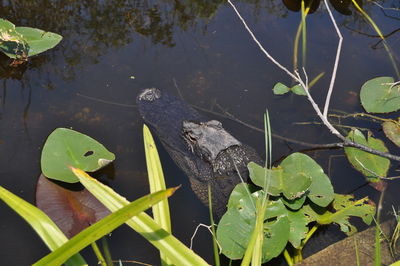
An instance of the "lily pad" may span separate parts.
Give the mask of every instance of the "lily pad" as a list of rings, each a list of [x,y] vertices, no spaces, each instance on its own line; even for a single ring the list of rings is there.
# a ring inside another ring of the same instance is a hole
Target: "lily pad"
[[[394,85],[394,79],[391,77],[379,77],[372,79],[363,84],[360,94],[361,103],[366,111],[372,113],[386,113],[395,111],[400,110],[400,84]]]
[[[379,176],[386,177],[390,166],[390,160],[386,158],[363,151],[356,148],[347,147],[344,149],[347,158],[354,168],[361,172],[366,177],[368,181],[372,182],[376,182],[380,180]],[[346,138],[358,143],[383,152],[387,152],[388,150],[382,141],[378,139],[374,138],[370,136],[366,139],[362,132],[356,129],[351,131]]]
[[[290,226],[289,241],[295,248],[299,248],[301,244],[301,242],[306,236],[309,230],[307,226],[309,222],[306,216],[302,210],[297,210],[299,211],[291,212],[293,211],[288,211],[288,217],[290,222]]]
[[[54,47],[62,40],[62,36],[55,33],[49,32],[44,31],[39,29],[27,27],[17,27],[12,23],[4,19],[0,19],[0,50],[4,53],[9,57],[14,59],[19,58],[24,58],[36,55]]]
[[[27,55],[28,57],[33,56],[48,50],[54,47],[62,40],[62,36],[58,34],[44,31],[39,29],[27,27],[16,27],[16,31],[23,36],[27,43],[29,47]]]
[[[21,34],[17,32],[15,25],[7,20],[3,19],[0,19],[0,50],[8,56],[8,57],[13,58],[21,57],[25,54],[27,54],[28,45]]]
[[[98,221],[108,215],[111,212],[93,196],[88,190],[84,189],[77,191],[67,189],[49,180],[43,175],[41,175],[38,181],[36,191],[36,203],[37,207],[47,214],[57,225],[69,239],[90,225]]]
[[[253,162],[248,163],[249,174],[250,178],[254,184],[268,190],[268,194],[275,196],[279,196],[282,191],[282,177],[283,171],[282,167],[274,168],[271,170],[265,168]]]
[[[293,153],[283,160],[280,165],[283,169],[283,175],[282,179],[283,187],[283,194],[287,200],[291,200],[299,198],[309,189],[312,182],[312,176],[315,171],[315,164],[320,168],[311,158],[304,154],[298,153]]]
[[[395,144],[399,147],[400,147],[400,118],[397,122],[393,121],[387,121],[383,123],[383,129],[386,136],[387,137]]]
[[[254,228],[256,215],[255,210],[255,199],[264,197],[263,191],[257,191],[249,195],[250,187],[246,184],[240,184],[233,189],[228,205],[228,210],[221,219],[217,231],[217,239],[221,246],[223,254],[232,259],[242,259]],[[287,216],[287,211],[283,203],[279,200],[275,201],[269,200],[265,213],[265,221],[264,225],[265,239],[263,243],[263,263],[279,255],[285,248],[289,238],[289,220]]]
[[[41,160],[41,168],[44,175],[49,178],[70,183],[74,183],[79,181],[77,177],[71,172],[68,166],[72,166],[86,171],[93,172],[105,166],[110,163],[115,159],[115,155],[107,150],[103,145],[92,138],[88,136],[73,130],[64,128],[57,128],[48,137],[42,151]]]

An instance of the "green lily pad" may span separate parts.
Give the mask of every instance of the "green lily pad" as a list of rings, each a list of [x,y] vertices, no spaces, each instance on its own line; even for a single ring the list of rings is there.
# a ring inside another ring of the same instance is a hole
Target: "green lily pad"
[[[248,163],[249,174],[250,178],[254,184],[268,190],[268,194],[275,196],[279,196],[282,191],[282,177],[283,171],[282,167],[274,168],[271,170],[265,168],[253,162]]]
[[[283,160],[280,165],[283,169],[282,182],[282,191],[287,200],[291,200],[302,197],[304,193],[308,190],[311,184],[312,180],[312,175],[314,170],[315,164],[319,167],[311,158],[304,154],[298,153],[293,153]]]
[[[255,210],[255,203],[257,199],[265,196],[263,190],[254,192],[250,195],[252,187],[245,184],[239,184],[234,189],[229,200],[228,206],[228,210],[221,219],[217,231],[217,237],[218,241],[221,246],[223,254],[232,259],[241,259],[245,252],[255,226],[256,215]],[[289,220],[287,216],[287,211],[283,203],[279,200],[275,201],[269,200],[265,213],[265,221],[264,225],[265,239],[263,242],[263,263],[279,255],[285,248],[289,238]]]
[[[400,118],[397,123],[393,121],[387,121],[383,123],[383,129],[386,136],[387,137],[396,145],[399,147],[400,147]]]
[[[103,145],[92,138],[88,136],[73,130],[64,128],[57,128],[48,137],[42,151],[41,160],[41,168],[44,175],[49,178],[66,182],[71,183],[79,182],[78,178],[72,173],[68,166],[72,166],[90,172],[98,170],[111,162],[115,159],[115,155],[107,150]]]
[[[0,50],[4,53],[9,57],[14,59],[19,58],[24,58],[36,55],[54,47],[62,40],[62,36],[54,33],[44,31],[39,29],[27,27],[17,27],[12,23],[4,19],[0,19]]]
[[[292,210],[297,210],[301,208],[305,202],[305,201],[307,197],[307,193],[302,196],[302,197],[291,200],[286,199],[285,197],[281,197],[282,202],[289,208]]]
[[[33,56],[48,50],[54,47],[62,40],[62,36],[58,34],[44,31],[39,29],[27,27],[16,27],[16,31],[22,35],[28,44],[29,48],[27,55],[29,57]]]
[[[386,177],[390,166],[390,160],[364,151],[362,151],[356,148],[347,147],[344,149],[347,158],[354,168],[361,172],[366,177],[368,181],[372,182],[376,182],[380,179],[378,176]],[[385,145],[381,140],[374,138],[370,136],[366,139],[362,132],[356,129],[351,131],[348,135],[347,138],[353,141],[364,145],[376,150],[387,152],[388,150]]]
[[[365,110],[370,113],[386,113],[395,111],[400,110],[400,84],[393,86],[394,80],[392,77],[379,77],[369,80],[363,84],[360,92],[360,96],[361,102]]]
[[[289,241],[293,246],[293,247],[298,248],[301,246],[301,242],[306,236],[309,230],[307,226],[309,222],[305,214],[302,210],[297,210],[299,211],[291,212],[293,211],[288,211],[288,217],[290,222],[290,226]]]
[[[0,19],[0,50],[9,57],[12,58],[22,57],[23,55],[27,54],[28,49],[28,45],[21,34],[17,32],[15,25],[7,20],[3,19]]]

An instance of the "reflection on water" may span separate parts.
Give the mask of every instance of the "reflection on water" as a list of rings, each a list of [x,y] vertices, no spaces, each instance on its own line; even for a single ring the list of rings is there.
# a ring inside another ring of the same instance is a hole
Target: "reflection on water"
[[[255,47],[230,8],[222,1],[213,0],[113,1],[62,1],[16,0],[0,2],[0,16],[18,25],[35,27],[61,34],[65,38],[56,48],[29,60],[27,64],[10,68],[10,59],[0,55],[1,98],[0,115],[0,157],[1,185],[34,203],[34,189],[40,173],[39,162],[41,148],[48,134],[56,127],[70,127],[94,137],[116,154],[117,158],[113,166],[97,175],[132,201],[148,192],[141,133],[142,122],[133,104],[137,94],[142,88],[153,86],[165,89],[183,98],[190,103],[211,111],[205,115],[224,121],[224,126],[240,139],[263,152],[263,135],[215,114],[221,110],[253,125],[262,125],[262,114],[267,107],[270,111],[273,129],[281,135],[309,142],[324,143],[335,141],[329,133],[321,127],[312,125],[300,126],[294,122],[316,121],[315,115],[306,101],[296,96],[272,96],[271,89],[277,81],[290,84],[291,80],[265,59]],[[330,0],[345,40],[332,104],[333,108],[350,112],[362,111],[358,101],[358,90],[366,80],[379,75],[395,75],[384,50],[372,45],[379,41],[370,26],[348,1]],[[257,35],[275,57],[287,66],[291,66],[294,39],[301,15],[299,0],[242,0],[235,2]],[[323,0],[305,1],[312,8],[307,21],[307,71],[312,78],[321,72],[327,73],[312,90],[317,100],[324,99],[336,50],[337,36],[326,14]],[[174,165],[164,150],[160,147],[160,153],[169,186],[183,184],[182,189],[171,198],[174,233],[188,244],[198,222],[207,223],[207,211],[190,190],[187,178]],[[0,253],[4,265],[29,265],[48,252],[29,227],[6,206],[1,205],[2,221],[0,225],[2,246]],[[346,193],[364,184],[364,179],[348,165],[341,151],[313,151],[310,155],[318,161],[330,175],[338,193]],[[115,231],[109,241],[115,259],[132,259],[155,264],[159,263],[157,252],[141,238],[128,230],[123,229]],[[389,34],[398,28],[399,1],[395,0],[379,1],[380,5],[395,9],[385,11],[372,2],[358,0],[359,4],[371,15],[384,34]],[[195,250],[211,262],[211,247],[208,234],[204,233],[195,242]],[[274,144],[274,160],[303,148],[276,140]],[[352,125],[372,128],[377,137],[383,138],[379,125],[356,120]],[[357,196],[377,195],[371,187],[365,186],[355,192]],[[399,42],[398,30],[387,37],[388,44],[393,47]],[[397,188],[390,185],[386,204],[400,205],[391,195]],[[398,63],[399,53],[395,51],[394,56]]]

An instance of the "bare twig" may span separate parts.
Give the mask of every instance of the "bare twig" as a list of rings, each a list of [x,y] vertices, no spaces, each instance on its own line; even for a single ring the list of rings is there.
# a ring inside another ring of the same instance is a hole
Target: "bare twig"
[[[336,56],[333,70],[331,79],[330,84],[327,95],[324,108],[324,117],[328,118],[327,117],[330,101],[336,77],[337,71],[340,55],[343,39],[343,37],[337,25],[329,6],[327,2],[327,0],[324,0],[325,5],[329,14],[331,20],[334,26],[339,38],[339,42],[338,44]]]
[[[232,7],[238,17],[254,41],[258,46],[263,53],[276,65],[285,72],[292,78],[298,82],[304,89],[306,93],[307,97],[313,108],[316,113],[323,123],[330,131],[333,134],[337,137],[342,140],[342,143],[338,143],[339,147],[353,147],[377,155],[388,158],[393,160],[400,161],[400,156],[393,155],[389,153],[379,151],[372,149],[367,146],[357,143],[347,139],[328,121],[327,114],[329,107],[329,99],[326,100],[324,110],[324,114],[322,113],[320,108],[314,100],[309,91],[307,75],[305,82],[301,77],[298,71],[290,72],[287,68],[282,65],[274,58],[270,55],[258,40],[245,21],[233,3],[229,0],[227,1]],[[330,98],[333,89],[334,81],[336,77],[336,73],[337,67],[339,61],[340,53],[342,42],[342,36],[328,5],[327,0],[324,0],[324,2],[330,15],[332,21],[338,34],[340,39],[336,55],[335,63],[330,86],[328,90],[328,97]]]

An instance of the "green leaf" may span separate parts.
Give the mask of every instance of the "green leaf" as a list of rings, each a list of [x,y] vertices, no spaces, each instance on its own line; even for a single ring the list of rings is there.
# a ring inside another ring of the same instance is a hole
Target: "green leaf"
[[[387,121],[383,123],[383,129],[386,136],[387,137],[396,145],[399,147],[400,147],[400,119],[397,121]]]
[[[309,188],[311,184],[312,179],[312,175],[315,170],[314,168],[319,165],[314,162],[311,158],[306,155],[299,153],[293,153],[283,160],[280,166],[283,168],[282,183],[282,190],[283,194],[288,200],[292,200],[301,197]]]
[[[149,182],[150,186],[150,192],[153,193],[161,190],[165,190],[166,188],[162,167],[154,140],[149,129],[146,125],[143,125],[143,131],[145,152],[148,175]],[[165,230],[170,233],[171,231],[171,227],[170,214],[168,201],[169,200],[165,199],[157,204],[152,206],[152,210],[155,221]],[[160,255],[163,264],[168,265],[173,264],[162,251]]]
[[[296,210],[300,209],[303,205],[307,197],[306,195],[307,193],[302,196],[302,197],[291,200],[286,199],[285,197],[281,197],[282,202],[289,208],[292,210]]]
[[[268,194],[275,196],[278,196],[282,191],[282,178],[283,168],[273,168],[272,170],[268,170],[265,168],[253,162],[250,162],[247,167],[248,167],[249,173],[250,178],[254,184],[261,187],[265,190],[268,189]]]
[[[178,265],[208,265],[205,261],[172,235],[159,226],[149,215],[143,212],[127,221],[126,224],[141,235],[159,250],[166,254],[167,257],[172,260],[173,264]],[[76,172],[76,174],[80,176],[81,183],[101,202],[111,211],[115,212],[130,203],[125,198],[121,196],[109,187],[92,178],[82,171]]]
[[[31,225],[31,226],[44,242],[51,251],[55,250],[61,246],[68,241],[68,239],[57,226],[46,214],[36,207],[27,202],[0,186],[0,199],[2,200],[10,207],[15,211],[27,222]],[[87,265],[83,258],[78,254],[73,253],[71,258],[64,264],[68,265]]]
[[[368,197],[355,201],[353,195],[345,195],[335,194],[335,198],[333,202],[334,213],[328,212],[328,211],[322,215],[320,217],[317,221],[320,224],[326,224],[335,223],[339,225],[341,230],[348,235],[354,234],[358,230],[349,222],[350,216],[354,216],[359,217],[368,225],[372,222],[375,211],[375,206],[373,202],[368,199]]]
[[[47,139],[42,151],[41,160],[41,168],[43,173],[46,177],[70,183],[74,183],[79,181],[77,177],[71,172],[68,166],[72,166],[90,172],[98,170],[111,162],[115,159],[115,155],[107,150],[104,146],[95,140],[88,136],[73,130],[64,128],[58,128],[53,131]]]
[[[223,254],[232,259],[238,259],[242,258],[250,241],[251,236],[254,230],[256,218],[256,211],[255,202],[264,198],[264,193],[262,190],[251,193],[252,187],[245,184],[239,184],[234,189],[229,200],[228,206],[228,210],[221,219],[217,231],[217,239],[221,246]],[[287,211],[283,203],[279,200],[274,201],[269,200],[266,207],[264,219],[263,263],[279,255],[284,249],[289,238],[289,221],[287,215]]]
[[[276,83],[273,89],[273,93],[276,95],[282,95],[290,91],[290,89],[285,85],[279,82],[277,83]]]
[[[17,32],[14,24],[4,19],[0,19],[0,50],[10,58],[24,57],[28,52],[28,45],[24,38],[21,34]]]
[[[296,85],[291,88],[291,90],[292,92],[297,95],[303,96],[307,96],[307,94],[304,88],[299,84]]]
[[[149,207],[170,196],[175,192],[176,188],[169,189],[150,194],[143,197],[114,212],[106,217],[87,228],[72,238],[59,248],[37,262],[33,265],[60,265],[65,262],[68,258],[96,240],[109,233],[124,223],[133,216],[138,214],[149,208]],[[85,176],[81,179],[87,178]],[[72,170],[76,172],[76,169]]]
[[[367,112],[374,113],[386,113],[395,111],[400,110],[400,84],[393,86],[394,80],[392,77],[378,77],[367,81],[364,83],[361,89],[360,96],[361,102],[364,108]]]
[[[29,47],[27,55],[29,57],[33,56],[48,50],[54,47],[62,40],[62,36],[55,33],[49,32],[44,31],[39,29],[27,27],[16,27],[16,31],[23,36],[24,39],[27,43]]]
[[[298,248],[300,247],[302,243],[301,242],[306,236],[309,230],[307,226],[309,222],[309,221],[306,216],[302,209],[299,210],[294,212],[292,211],[288,211],[288,218],[290,222],[289,238],[289,242],[294,246],[292,247]]]
[[[356,148],[347,147],[344,149],[347,158],[350,162],[354,168],[361,172],[366,177],[368,181],[373,182],[379,181],[379,177],[375,175],[386,177],[388,171],[390,166],[390,160],[373,154],[362,151]],[[379,151],[386,152],[388,151],[383,142],[370,136],[369,135],[367,140],[364,135],[357,129],[352,131],[348,134],[347,138],[353,141]]]

